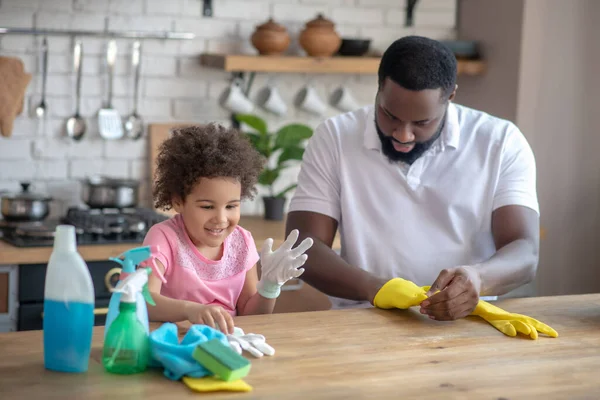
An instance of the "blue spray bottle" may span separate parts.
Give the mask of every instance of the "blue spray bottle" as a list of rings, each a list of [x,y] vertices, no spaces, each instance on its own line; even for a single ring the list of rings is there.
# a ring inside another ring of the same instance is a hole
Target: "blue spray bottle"
[[[118,285],[131,274],[136,273],[136,265],[150,258],[152,255],[154,248],[150,246],[144,246],[129,250],[115,258],[109,258],[122,266],[122,271]],[[143,326],[147,334],[149,334],[149,324],[148,315],[145,297],[149,299],[150,295],[146,286],[143,291],[136,293],[136,314],[138,319]],[[121,293],[115,291],[111,296],[109,304],[109,308],[105,324],[105,339],[110,326],[119,314],[119,309],[121,301]]]

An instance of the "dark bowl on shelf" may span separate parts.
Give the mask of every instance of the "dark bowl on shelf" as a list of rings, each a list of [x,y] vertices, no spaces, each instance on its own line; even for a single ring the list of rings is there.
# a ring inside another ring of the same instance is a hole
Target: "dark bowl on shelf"
[[[341,56],[354,56],[356,57],[365,55],[368,51],[371,43],[371,39],[357,39],[343,38],[340,46],[338,50],[337,54]]]
[[[454,54],[457,59],[476,59],[480,58],[480,55],[478,42],[474,41],[460,40],[445,40],[440,41],[447,46]]]

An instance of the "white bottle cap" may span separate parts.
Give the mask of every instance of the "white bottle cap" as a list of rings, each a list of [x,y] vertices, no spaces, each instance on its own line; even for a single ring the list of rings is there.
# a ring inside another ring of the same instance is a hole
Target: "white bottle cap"
[[[53,247],[54,251],[62,251],[71,252],[76,251],[76,241],[75,230],[74,226],[70,225],[57,225],[54,238],[54,245]]]

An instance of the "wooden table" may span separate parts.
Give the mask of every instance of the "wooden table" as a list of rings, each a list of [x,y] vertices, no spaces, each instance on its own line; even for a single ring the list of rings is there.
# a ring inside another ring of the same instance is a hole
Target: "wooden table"
[[[556,329],[560,335],[557,339],[541,337],[536,341],[521,337],[508,338],[481,320],[471,318],[455,322],[434,322],[420,315],[416,309],[387,311],[371,309],[296,313],[236,318],[236,324],[249,332],[262,333],[276,350],[275,356],[253,359],[251,373],[245,380],[255,388],[251,393],[222,393],[217,398],[290,399],[377,399],[381,398],[424,399],[600,399],[600,295],[572,296],[505,300],[497,304],[505,309],[538,318]],[[80,375],[54,373],[43,369],[42,331],[0,334],[0,399],[65,399],[156,400],[193,398],[203,396],[189,391],[182,383],[166,380],[158,370],[127,377],[105,373],[99,361],[103,330],[98,327],[94,333],[94,346],[88,373]]]
[[[258,216],[243,216],[240,221],[240,225],[251,232],[259,251],[264,241],[268,238],[274,238],[274,247],[278,247],[285,239],[285,221],[270,221]],[[47,263],[52,251],[52,247],[44,247],[18,248],[0,240],[0,265],[5,264],[28,264]],[[129,243],[127,244],[93,245],[78,246],[78,250],[82,256],[86,261],[99,261],[106,260],[110,257],[115,257],[137,245]],[[338,235],[333,244],[333,249],[338,249],[342,246]]]

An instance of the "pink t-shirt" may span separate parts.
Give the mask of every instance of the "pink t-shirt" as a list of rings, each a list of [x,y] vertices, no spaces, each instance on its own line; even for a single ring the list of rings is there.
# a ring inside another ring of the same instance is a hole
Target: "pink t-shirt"
[[[144,245],[159,246],[159,252],[155,256],[165,267],[164,276],[153,266],[153,271],[163,280],[161,295],[171,298],[192,301],[206,305],[220,305],[232,315],[236,315],[236,304],[244,284],[246,272],[256,264],[259,258],[254,241],[250,232],[239,226],[225,239],[222,258],[216,261],[208,259],[202,255],[192,242],[187,233],[181,215],[178,214],[172,218],[152,226],[144,239]]]

